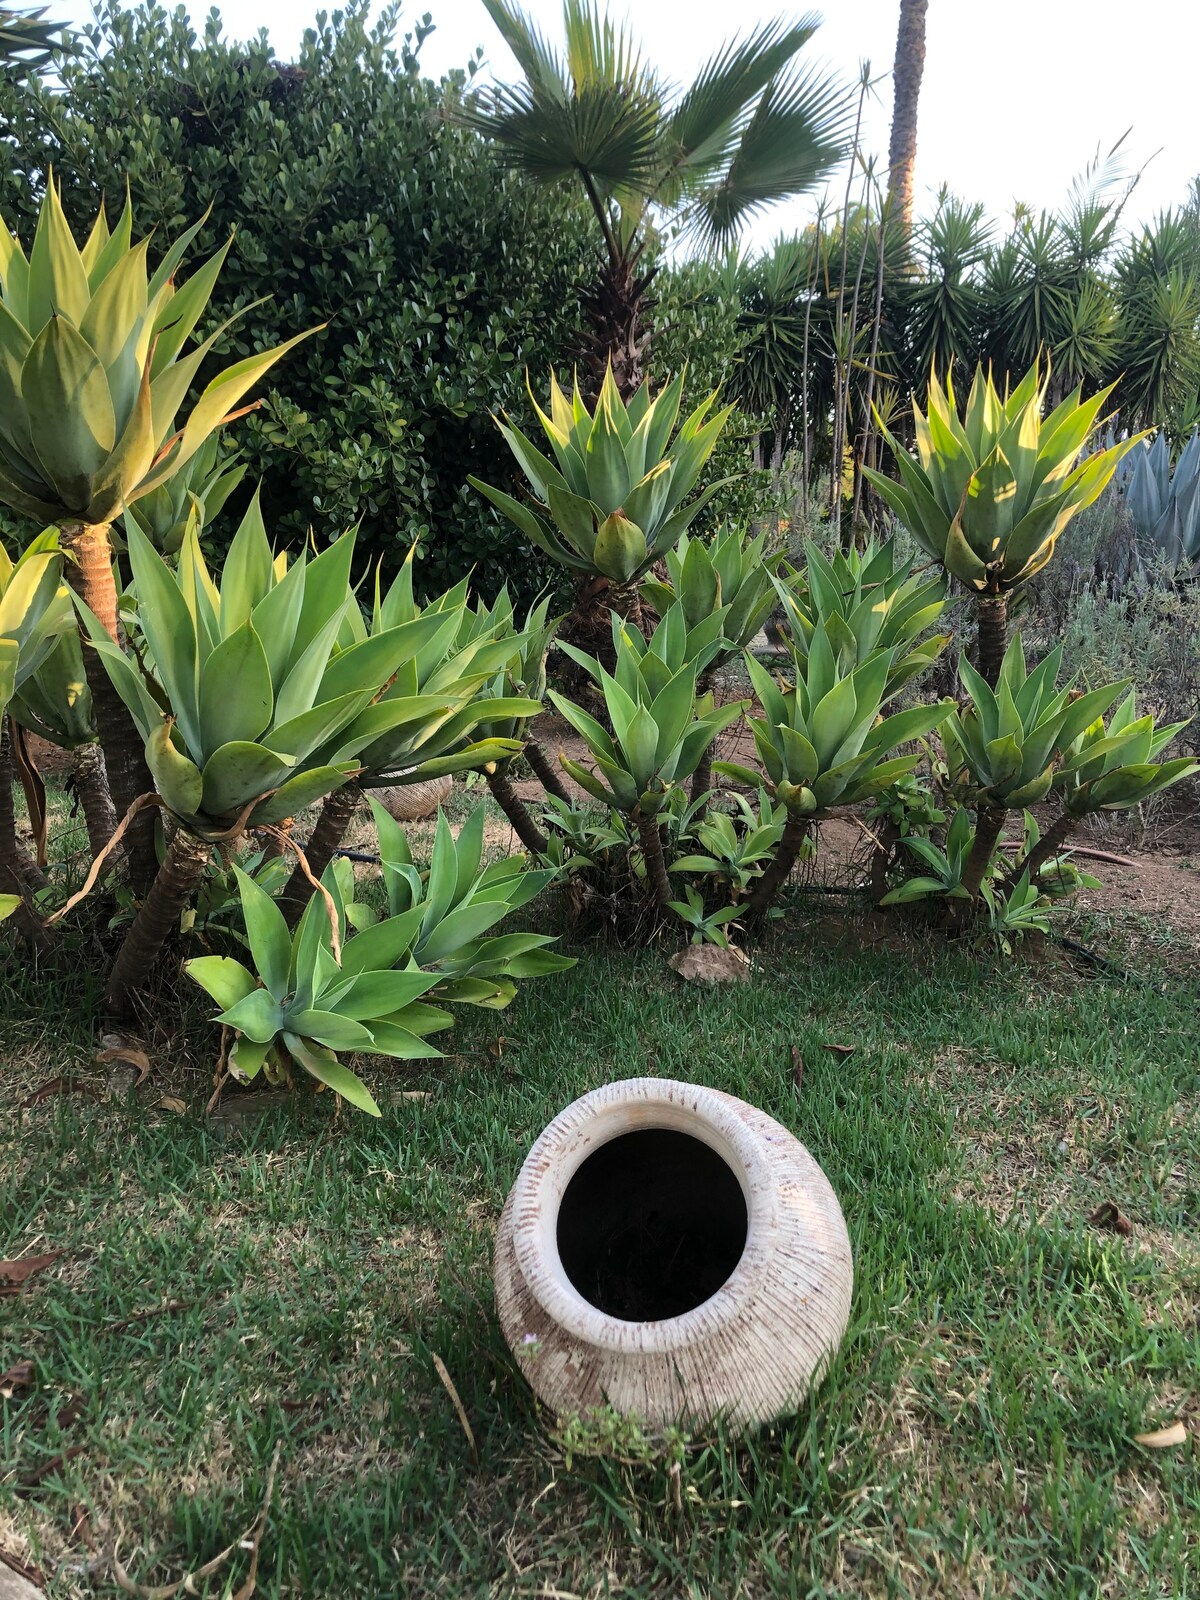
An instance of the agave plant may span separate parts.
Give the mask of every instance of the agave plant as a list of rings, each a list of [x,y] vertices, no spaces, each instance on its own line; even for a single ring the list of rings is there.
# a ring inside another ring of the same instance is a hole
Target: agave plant
[[[394,928],[402,921],[411,931],[404,958],[437,975],[433,999],[502,1008],[514,998],[517,980],[558,972],[574,965],[574,961],[549,950],[556,937],[525,932],[497,934],[491,932],[502,920],[534,899],[556,876],[552,869],[528,870],[520,857],[505,857],[483,864],[485,813],[478,805],[455,837],[446,818],[439,813],[428,871],[423,873],[414,862],[404,830],[383,807],[372,801],[389,916]],[[365,933],[379,925],[376,914],[366,906],[349,906],[348,911]]]
[[[1138,442],[1135,437],[1083,456],[1110,389],[1083,400],[1079,389],[1042,418],[1050,373],[1035,363],[1015,388],[1001,396],[990,375],[977,368],[964,413],[960,419],[949,373],[943,386],[933,374],[928,389],[928,416],[913,401],[917,455],[909,454],[880,422],[900,473],[900,483],[864,468],[877,491],[922,546],[975,593],[979,601],[979,664],[986,681],[995,685],[1006,645],[1008,593],[1035,575],[1050,559],[1057,540],[1074,515],[1100,497],[1121,458]]]
[[[246,466],[236,461],[237,453],[222,450],[222,436],[214,432],[179,472],[126,508],[124,520],[134,522],[162,555],[178,554],[188,528],[194,524],[198,533],[219,514],[228,499],[244,478]]]
[[[594,764],[593,769],[560,755],[563,767],[587,793],[630,818],[638,830],[649,883],[659,905],[665,908],[671,898],[661,840],[661,817],[673,791],[693,773],[707,747],[744,709],[740,702],[722,706],[697,701],[697,675],[719,644],[719,632],[700,655],[687,655],[689,631],[678,604],[666,613],[647,643],[614,612],[612,622],[616,666],[612,676],[585,652],[563,646],[585,669],[602,693],[612,733],[561,693],[549,690],[549,698],[585,741]]]
[[[549,598],[545,598],[529,609],[523,628],[517,629],[510,595],[504,589],[492,607],[479,607],[479,627],[502,638],[506,633],[512,640],[512,653],[501,671],[478,693],[475,703],[481,718],[475,731],[478,738],[510,741],[523,751],[548,791],[566,799],[566,794],[546,759],[528,733],[531,718],[540,709],[546,686],[546,655],[559,622],[549,618]],[[509,773],[512,756],[490,762],[483,768],[489,789],[527,850],[542,855],[548,842],[514,788]],[[514,712],[517,697],[524,697],[528,710]]]
[[[689,628],[697,627],[719,612],[724,649],[715,659],[738,653],[748,646],[766,622],[777,600],[770,576],[781,558],[766,552],[766,533],[751,538],[738,529],[731,528],[718,532],[708,544],[685,533],[664,556],[666,579],[649,578],[642,586],[642,596],[662,615],[678,600]]]
[[[113,233],[108,228],[103,205],[82,249],[75,242],[51,174],[28,258],[0,219],[0,502],[25,515],[59,525],[73,581],[111,639],[118,640],[118,615],[109,536],[111,520],[184,469],[216,429],[231,419],[245,394],[297,340],[246,357],[221,370],[180,418],[204,360],[245,307],[185,354],[190,337],[208,304],[228,243],[177,288],[176,273],[204,219],[183,233],[150,274],[148,238],[132,244],[133,215],[128,201]],[[104,672],[95,668],[88,677],[114,798],[123,812],[137,793],[145,774],[128,719]],[[145,833],[130,862],[139,881],[146,873]]]
[[[494,679],[524,643],[504,615],[472,610],[468,604],[466,579],[422,608],[415,599],[413,585],[414,548],[385,594],[377,578],[372,613],[366,619],[356,603],[347,608],[342,627],[347,642],[364,643],[421,620],[427,632],[420,647],[386,680],[368,707],[353,720],[350,731],[357,743],[357,779],[328,795],[306,850],[311,872],[319,875],[338,849],[365,789],[410,784],[465,771],[485,769],[520,752],[520,739],[489,735],[479,727],[488,717],[521,719],[537,714],[541,705],[521,695],[484,699]],[[289,918],[298,916],[312,888],[298,865],[283,897]],[[397,716],[396,708],[416,699],[426,707],[420,719]]]
[[[927,634],[940,618],[946,602],[945,578],[924,579],[913,575],[913,560],[897,563],[895,541],[869,542],[863,550],[838,551],[830,560],[812,541],[806,542],[806,567],[775,582],[784,613],[787,649],[799,666],[805,661],[817,627],[824,625],[844,667],[856,666],[877,650],[893,651],[885,696],[890,697],[934,662],[949,642],[950,634]]]
[[[469,479],[539,550],[582,577],[602,576],[620,587],[636,582],[677,541],[726,479],[707,485],[700,494],[687,501],[733,407],[710,414],[716,395],[709,395],[676,429],[685,378],[682,371],[652,400],[648,379],[625,405],[608,370],[594,410],[589,411],[577,388],[569,401],[551,373],[550,416],[533,402],[556,459],[550,461],[519,429],[507,422],[497,423],[531,487],[533,507],[473,477]]]
[[[847,664],[837,653],[838,630],[831,620],[816,627],[792,687],[782,687],[749,651],[744,660],[764,715],[748,718],[762,773],[737,763],[716,762],[717,770],[755,789],[766,777],[766,789],[787,809],[787,823],[772,862],[758,882],[747,910],[751,919],[764,915],[793,868],[814,819],[877,793],[918,765],[919,755],[891,756],[896,747],[924,736],[945,719],[950,703],[919,705],[885,717],[882,713],[896,649],[875,650],[860,662]]]
[[[6,916],[18,913],[23,931],[38,943],[45,942],[39,921],[23,903],[24,893],[44,887],[44,881],[17,838],[12,787],[11,735],[8,712],[13,699],[54,648],[56,626],[55,602],[61,582],[62,563],[56,531],[51,528],[34,539],[14,564],[0,547],[0,889],[5,897],[17,895],[17,902],[2,913]]]
[[[737,816],[714,810],[697,823],[692,838],[695,849],[676,858],[668,870],[679,873],[699,873],[726,887],[735,905],[744,900],[775,854],[787,825],[788,813],[785,804],[775,801],[767,790],[759,789],[756,810],[740,792],[732,794]]]
[[[358,771],[358,750],[385,729],[409,726],[446,713],[445,700],[416,694],[394,697],[379,707],[380,686],[396,679],[441,625],[438,616],[419,617],[342,648],[338,643],[344,617],[355,604],[349,578],[355,537],[348,533],[311,562],[303,555],[289,567],[273,558],[256,500],[234,536],[218,588],[209,574],[194,528],[185,536],[177,570],[172,570],[136,526],[129,529],[129,552],[150,679],[109,638],[99,621],[79,602],[94,646],[145,742],[145,756],[159,796],[178,824],[162,867],[109,976],[108,1005],[119,1011],[151,966],[205,868],[211,842],[235,838],[246,828],[274,824],[343,784]]]
[[[1160,432],[1151,446],[1135,451],[1124,498],[1142,548],[1159,554],[1173,572],[1200,564],[1200,430],[1192,433],[1172,472],[1169,446],[1165,432]]]
[[[969,703],[948,716],[941,731],[951,783],[962,800],[978,808],[976,834],[963,881],[972,900],[977,899],[998,842],[1007,809],[1032,806],[1050,793],[1057,769],[1073,743],[1111,705],[1127,684],[1116,682],[1082,694],[1056,686],[1062,660],[1061,646],[1050,652],[1034,670],[1028,673],[1020,634],[1015,635],[1006,651],[995,690],[963,657],[959,674]]]
[[[293,936],[277,903],[244,872],[236,871],[253,970],[233,957],[212,955],[185,961],[183,970],[222,1007],[216,1020],[235,1032],[227,1067],[236,1081],[247,1082],[262,1073],[269,1083],[287,1082],[298,1069],[369,1114],[379,1116],[379,1108],[359,1078],[337,1059],[337,1050],[348,1050],[407,1060],[440,1056],[426,1035],[452,1025],[451,1015],[420,1000],[438,981],[437,975],[411,967],[395,970],[405,951],[409,929],[386,922],[341,947],[347,924],[336,876],[330,867],[322,879],[325,895],[313,896]]]

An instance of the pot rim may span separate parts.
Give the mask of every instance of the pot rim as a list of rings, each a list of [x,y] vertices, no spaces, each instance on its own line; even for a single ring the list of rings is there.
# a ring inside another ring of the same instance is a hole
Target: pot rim
[[[585,1344],[611,1351],[658,1353],[681,1349],[719,1333],[742,1313],[749,1297],[761,1289],[776,1249],[778,1226],[776,1179],[761,1138],[739,1115],[736,1101],[717,1090],[673,1080],[641,1077],[615,1081],[580,1097],[555,1117],[530,1149],[512,1191],[512,1243],[519,1269],[531,1293],[554,1322]],[[745,1248],[728,1278],[712,1296],[684,1314],[655,1321],[630,1321],[610,1316],[584,1298],[567,1277],[557,1246],[557,1224],[562,1195],[584,1161],[603,1145],[625,1133],[642,1129],[680,1130],[708,1145],[727,1163],[742,1188],[748,1213]]]

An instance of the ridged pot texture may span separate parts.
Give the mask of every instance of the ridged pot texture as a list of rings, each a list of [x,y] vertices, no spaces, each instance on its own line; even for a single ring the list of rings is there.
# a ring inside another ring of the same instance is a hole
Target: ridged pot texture
[[[721,1414],[736,1426],[763,1423],[795,1409],[835,1352],[847,1326],[853,1282],[852,1249],[839,1203],[825,1175],[799,1140],[771,1116],[729,1095],[689,1083],[643,1078],[613,1083],[584,1096],[562,1111],[535,1142],[508,1197],[497,1232],[494,1273],[500,1323],[521,1369],[542,1401],[560,1415],[608,1405],[653,1427],[706,1422]]]

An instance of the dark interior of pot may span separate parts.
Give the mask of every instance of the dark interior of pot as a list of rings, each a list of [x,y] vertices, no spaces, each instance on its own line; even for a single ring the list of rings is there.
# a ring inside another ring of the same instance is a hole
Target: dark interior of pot
[[[557,1244],[565,1272],[578,1293],[608,1316],[629,1321],[658,1321],[681,1315],[710,1299],[734,1271],[747,1238],[747,1210],[741,1186],[727,1163],[703,1141],[673,1129],[640,1129],[609,1140],[584,1161],[569,1182],[561,1202],[557,1225]]]

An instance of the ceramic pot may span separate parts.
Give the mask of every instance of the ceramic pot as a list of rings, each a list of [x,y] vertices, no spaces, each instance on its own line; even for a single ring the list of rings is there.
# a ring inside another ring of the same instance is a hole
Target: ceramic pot
[[[373,789],[373,796],[395,820],[400,822],[418,820],[433,815],[452,792],[453,781],[450,775],[405,785],[389,786]]]
[[[793,1409],[819,1377],[847,1328],[853,1277],[850,1243],[839,1203],[826,1177],[802,1144],[781,1124],[747,1103],[709,1088],[661,1079],[633,1079],[608,1085],[573,1102],[537,1138],[508,1197],[497,1232],[494,1273],[499,1320],[522,1371],[546,1406],[563,1415],[608,1405],[653,1427],[704,1422],[722,1413],[737,1426],[765,1422]]]

